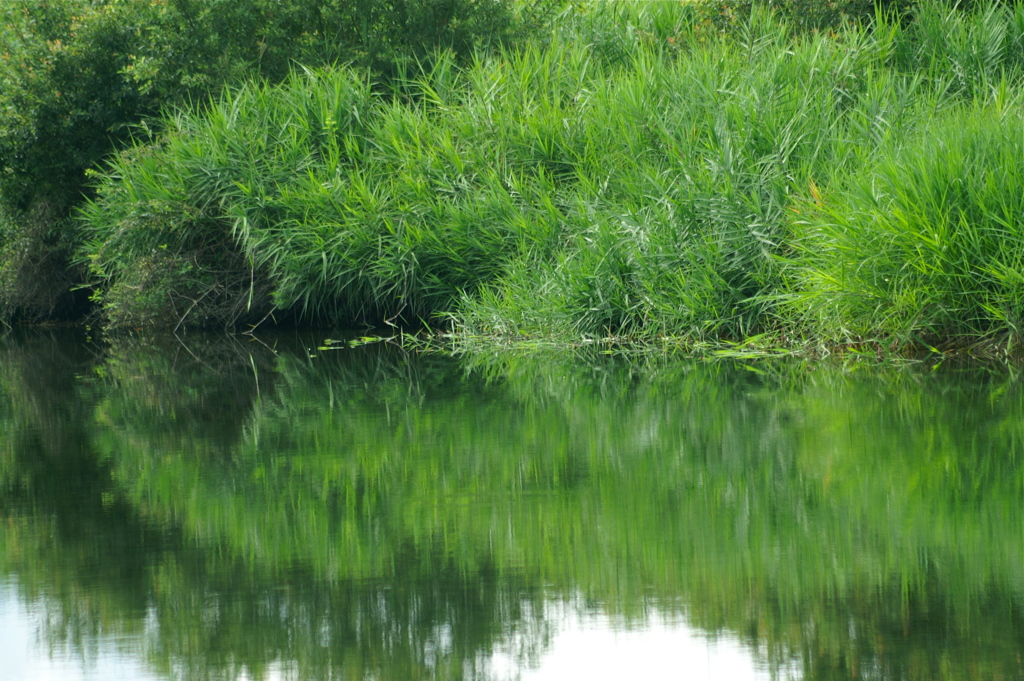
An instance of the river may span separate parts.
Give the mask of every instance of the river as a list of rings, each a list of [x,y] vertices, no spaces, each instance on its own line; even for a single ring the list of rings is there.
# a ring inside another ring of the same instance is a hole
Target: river
[[[32,331],[0,339],[0,680],[162,679],[556,680],[567,679],[1024,679],[1024,388],[1013,367],[819,361],[733,362],[559,351],[458,357],[407,350],[387,342],[325,343],[326,334],[114,338],[100,343],[82,332]]]

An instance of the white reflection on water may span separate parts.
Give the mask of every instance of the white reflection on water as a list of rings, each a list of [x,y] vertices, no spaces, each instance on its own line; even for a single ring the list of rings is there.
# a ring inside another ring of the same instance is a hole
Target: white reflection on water
[[[731,635],[712,636],[687,624],[682,617],[652,612],[640,622],[629,622],[572,604],[552,600],[544,605],[544,643],[538,649],[522,639],[531,637],[525,632],[510,632],[503,648],[484,660],[480,669],[486,678],[498,680],[545,681],[623,679],[707,681],[760,681],[774,678],[765,667],[757,662],[750,648]],[[163,677],[147,667],[144,661],[144,642],[138,638],[96,634],[77,644],[54,645],[43,640],[47,606],[46,598],[27,604],[19,597],[14,584],[0,580],[0,681],[157,681]],[[288,664],[271,664],[262,678],[268,681],[297,678]],[[776,670],[776,679],[797,678],[796,666],[790,669]],[[250,679],[243,670],[237,681]]]
[[[46,615],[46,600],[38,600],[27,606],[18,596],[14,585],[0,579],[0,681],[107,681],[125,680],[140,681],[156,681],[159,677],[145,667],[144,663],[132,657],[127,649],[131,642],[103,636],[92,637],[82,646],[53,646],[42,639],[41,633]]]
[[[589,681],[636,679],[647,681],[756,681],[772,679],[772,675],[764,665],[757,662],[751,650],[732,635],[712,636],[687,624],[682,617],[652,613],[641,622],[628,623],[605,614],[550,603],[545,606],[545,615],[557,620],[548,645],[527,668],[521,669],[522,656],[515,653],[517,645],[514,635],[507,647],[492,656],[488,665],[495,678],[525,681],[564,681],[568,679],[585,679]],[[776,670],[775,679],[799,678],[795,665],[789,669]]]

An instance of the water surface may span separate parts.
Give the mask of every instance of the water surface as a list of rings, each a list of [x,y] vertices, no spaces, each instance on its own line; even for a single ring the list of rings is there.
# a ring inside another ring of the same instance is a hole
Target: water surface
[[[104,345],[69,335],[35,333],[0,340],[0,679],[769,679],[1024,679],[1024,467],[1024,393],[1016,373],[996,367],[879,367],[802,364],[740,365],[679,360],[635,361],[563,354],[458,358],[410,353],[384,343],[321,351],[319,336],[118,339]]]

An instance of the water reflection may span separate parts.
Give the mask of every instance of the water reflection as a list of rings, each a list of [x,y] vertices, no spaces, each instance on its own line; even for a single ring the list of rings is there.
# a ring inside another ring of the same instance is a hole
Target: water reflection
[[[1024,392],[1011,372],[787,366],[742,367],[688,362],[632,363],[606,358],[541,357],[453,358],[411,355],[382,344],[320,353],[313,338],[121,339],[101,348],[53,335],[0,340],[0,574],[15,579],[21,612],[46,612],[38,628],[46,650],[82,649],[112,636],[137,668],[162,678],[492,679],[550,674],[551,664],[639,665],[638,650],[691,648],[701,660],[677,664],[721,678],[734,672],[811,679],[1024,678],[1022,625]]]
[[[135,640],[106,636],[100,636],[61,641],[52,636],[52,624],[46,620],[60,610],[59,604],[40,601],[25,603],[20,600],[15,585],[3,583],[0,587],[0,658],[3,662],[0,678],[22,681],[107,681],[113,679],[132,679],[136,681],[157,681],[160,677],[149,669],[133,654],[137,648]]]
[[[540,659],[526,661],[518,652],[521,641],[513,637],[502,643],[502,648],[491,657],[489,671],[493,679],[518,679],[522,681],[559,681],[578,678],[593,681],[609,681],[630,678],[658,681],[685,679],[689,681],[749,681],[799,677],[798,665],[770,670],[754,661],[752,653],[737,637],[726,635],[711,636],[687,625],[685,617],[654,613],[640,622],[626,622],[599,612],[568,608],[563,603],[552,602],[545,605],[545,617],[556,624],[556,629]]]

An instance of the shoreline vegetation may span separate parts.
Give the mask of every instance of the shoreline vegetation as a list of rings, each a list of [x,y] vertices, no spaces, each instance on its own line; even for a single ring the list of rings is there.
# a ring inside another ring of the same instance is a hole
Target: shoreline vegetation
[[[0,10],[0,316],[7,324],[73,317],[117,329],[256,326],[277,323],[425,325],[459,343],[609,342],[739,353],[814,352],[1014,354],[1020,348],[1024,308],[1024,2],[779,2],[510,2],[406,3],[400,22],[381,3],[366,1],[362,30],[345,36],[330,27],[353,25],[336,3],[252,1],[244,32],[211,1],[19,2]],[[123,12],[133,3],[148,10],[126,27]]]

